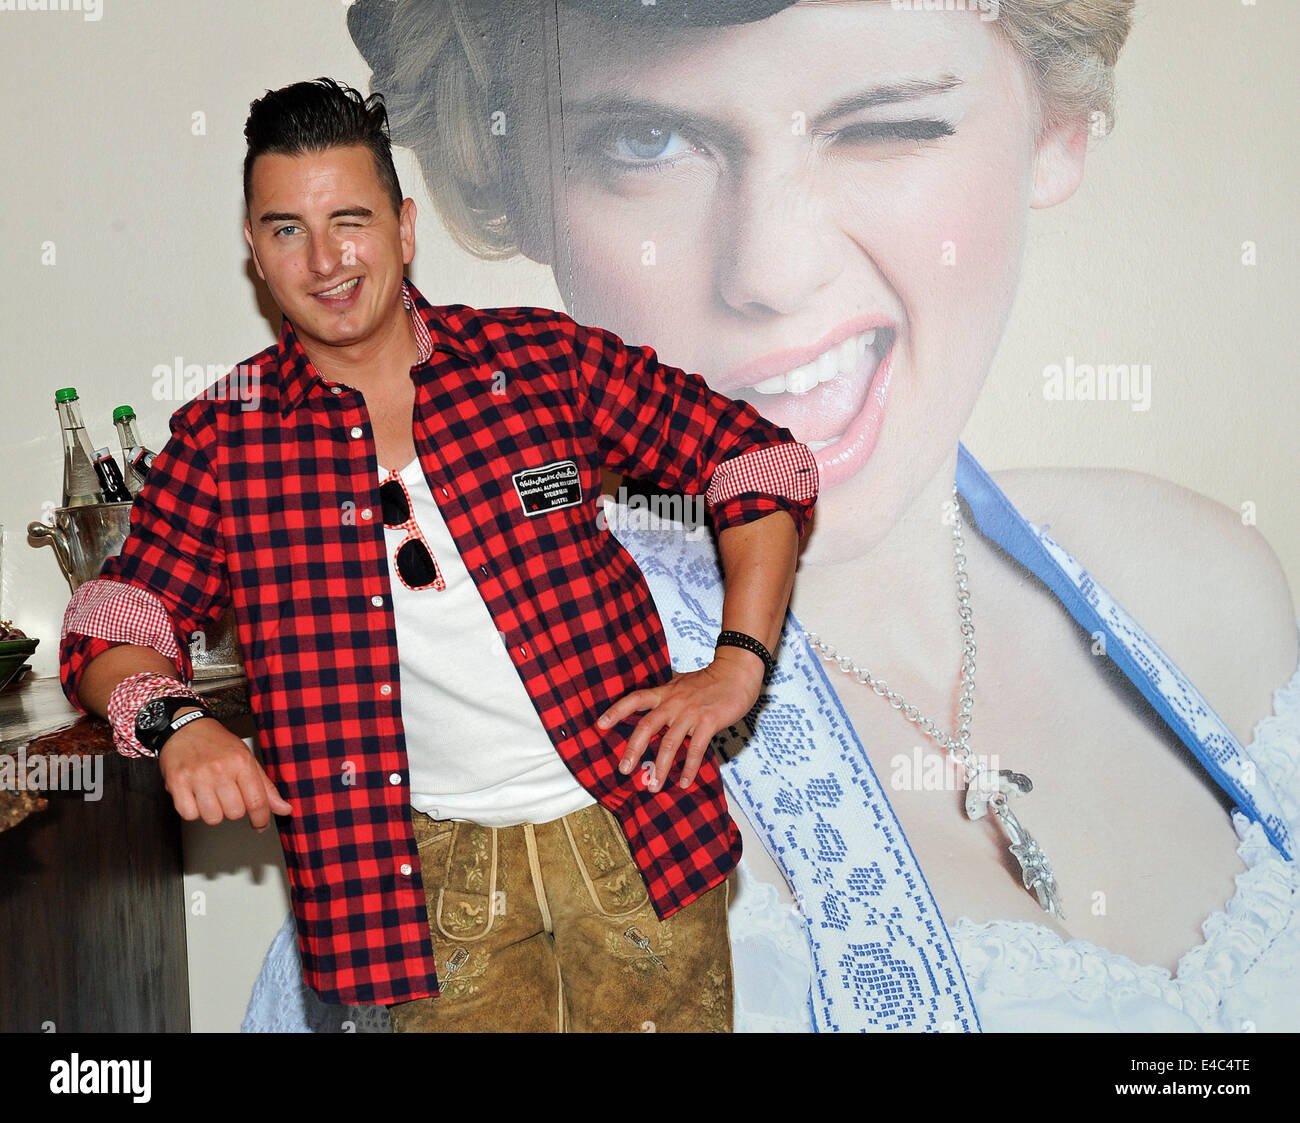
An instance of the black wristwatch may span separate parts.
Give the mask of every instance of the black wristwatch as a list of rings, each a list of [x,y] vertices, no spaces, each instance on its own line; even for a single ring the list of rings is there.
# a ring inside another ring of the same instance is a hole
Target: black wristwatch
[[[153,699],[140,708],[136,715],[135,728],[136,737],[146,749],[157,754],[171,735],[192,721],[204,717],[213,717],[212,712],[203,700],[190,697],[171,696]],[[178,709],[197,708],[196,712],[173,719]]]

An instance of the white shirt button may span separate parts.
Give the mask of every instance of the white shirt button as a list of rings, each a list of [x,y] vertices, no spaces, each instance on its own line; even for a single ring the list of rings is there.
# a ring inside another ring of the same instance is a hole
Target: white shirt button
[[[382,607],[383,603],[383,597],[379,595],[376,595],[371,598],[372,605],[378,607]]]
[[[440,489],[444,497],[449,497],[450,494],[448,489],[444,486]]]
[[[400,867],[400,873],[404,876],[410,876],[412,872],[412,866],[408,863],[402,863]]]
[[[342,388],[336,385],[331,385],[331,392],[336,395],[342,394]]]
[[[350,429],[350,436],[355,439],[359,439],[363,435],[363,431],[361,427],[355,426]]]
[[[361,511],[361,516],[363,520],[371,520],[373,512],[371,508],[366,508]]]
[[[391,684],[385,683],[379,687],[381,695],[391,695],[392,691],[392,687]]]
[[[390,784],[396,786],[401,784],[401,775],[395,772],[390,774],[389,779]]]

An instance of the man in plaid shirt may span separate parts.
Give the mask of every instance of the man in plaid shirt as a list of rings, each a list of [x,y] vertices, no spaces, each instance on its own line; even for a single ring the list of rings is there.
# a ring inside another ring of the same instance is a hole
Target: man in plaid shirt
[[[285,317],[278,342],[242,366],[256,373],[257,408],[218,387],[181,407],[133,509],[128,542],[68,605],[61,656],[65,692],[74,703],[111,719],[120,752],[156,756],[179,815],[212,823],[246,816],[259,831],[277,816],[307,982],[328,1002],[388,1004],[396,1029],[730,1029],[731,995],[725,880],[741,853],[709,742],[757,701],[781,627],[818,479],[812,454],[786,431],[641,348],[551,310],[431,307],[403,276],[414,254],[415,205],[398,188],[382,102],[324,79],[275,90],[253,104],[246,130],[246,234],[257,269]],[[727,581],[719,645],[710,667],[676,674],[645,580],[600,519],[602,467],[708,500]],[[264,765],[191,692],[188,641],[234,605]]]

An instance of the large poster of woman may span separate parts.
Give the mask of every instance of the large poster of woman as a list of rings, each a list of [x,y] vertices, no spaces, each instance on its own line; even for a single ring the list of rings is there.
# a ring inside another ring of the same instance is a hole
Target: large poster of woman
[[[184,123],[231,118],[266,87],[328,71],[383,96],[421,208],[414,278],[434,301],[503,305],[548,301],[749,403],[814,449],[822,482],[814,527],[802,555],[777,675],[756,713],[719,744],[746,850],[732,910],[738,1029],[1249,1031],[1298,1028],[1300,951],[1295,845],[1300,826],[1300,693],[1294,584],[1300,569],[1295,443],[1284,438],[1296,400],[1285,352],[1296,264],[1271,168],[1295,169],[1294,130],[1261,124],[1284,67],[1282,16],[1250,5],[1078,0],[359,0],[295,10],[293,43],[316,42],[320,66],[287,74],[265,6],[230,7],[258,31],[221,71],[226,103],[173,93]],[[716,624],[720,574],[708,534],[647,519],[635,481],[610,480],[609,523],[648,577],[678,664],[698,663]],[[132,71],[146,72],[153,42],[185,60],[225,20],[201,11],[150,18],[145,35],[108,1],[101,26],[131,26]],[[248,1028],[295,1025],[303,1016],[286,928],[259,983]],[[155,262],[158,291],[194,286],[194,306],[247,280]],[[37,184],[30,241],[57,227],[58,198]],[[212,317],[203,345],[232,359],[253,349]],[[164,134],[158,143],[180,170],[211,150]],[[47,344],[15,316],[11,336],[21,357]],[[173,350],[152,342],[132,358],[145,373]],[[226,216],[236,244],[238,177],[231,160]],[[145,173],[115,168],[124,191],[144,192]],[[51,45],[84,33],[50,15]],[[24,321],[40,322],[43,299],[32,284]],[[111,287],[96,298],[124,315]]]
[[[390,109],[395,141],[414,150],[440,220],[463,247],[488,260],[521,254],[550,268],[567,311],[639,342],[787,427],[816,452],[823,490],[792,603],[785,668],[761,714],[733,747],[731,795],[746,818],[751,905],[734,924],[738,957],[762,962],[768,990],[746,992],[740,963],[738,1017],[752,1028],[1224,1029],[1283,1025],[1295,967],[1295,920],[1268,914],[1262,900],[1290,884],[1296,785],[1281,723],[1252,731],[1275,687],[1294,705],[1296,640],[1291,598],[1274,557],[1249,524],[1194,493],[1124,471],[1025,469],[990,478],[960,444],[1014,306],[1031,211],[1065,205],[1083,182],[1090,144],[1112,130],[1116,67],[1134,12],[1129,0],[949,4],[597,0],[503,3],[362,0],[349,11],[349,29]],[[1090,361],[1092,354],[1045,365],[1034,388],[1044,402],[1121,403],[1142,414],[1173,390],[1145,363]],[[682,540],[634,532],[625,539],[652,581],[665,622],[702,623],[684,609],[712,585],[681,564]],[[1221,649],[1224,614],[1255,621],[1249,670]],[[787,885],[813,950],[806,963],[780,922]],[[1205,570],[1239,574],[1247,591],[1208,587]],[[796,993],[812,981],[810,1011],[791,1010],[778,976]],[[1105,544],[1104,585],[1069,553],[1096,558]],[[927,890],[891,895],[888,880],[920,878]],[[819,656],[833,669],[825,679],[799,682]],[[853,815],[891,821],[889,830],[854,829]],[[1251,946],[1225,966],[1223,950]]]

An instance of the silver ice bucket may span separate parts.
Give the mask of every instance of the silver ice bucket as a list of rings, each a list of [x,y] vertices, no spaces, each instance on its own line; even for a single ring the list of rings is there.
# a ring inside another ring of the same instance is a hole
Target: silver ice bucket
[[[28,524],[28,535],[39,544],[48,541],[53,547],[60,569],[74,592],[82,584],[96,577],[106,559],[119,553],[129,532],[129,516],[132,505],[128,501],[54,509],[54,526],[39,521]],[[235,629],[233,613],[229,611],[207,635],[203,644],[190,644],[195,680],[210,680],[245,675]]]

